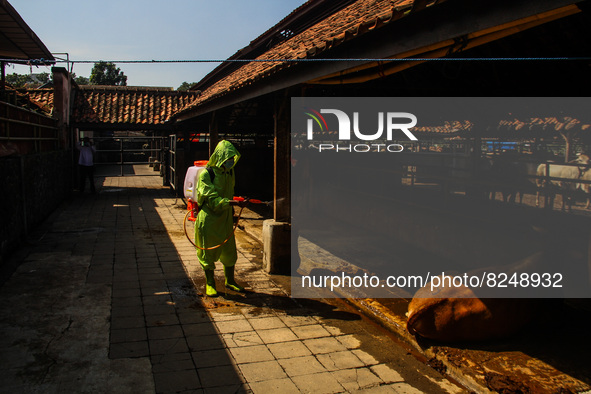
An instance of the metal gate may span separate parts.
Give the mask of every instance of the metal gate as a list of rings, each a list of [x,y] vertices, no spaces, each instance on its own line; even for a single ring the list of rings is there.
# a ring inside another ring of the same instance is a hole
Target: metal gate
[[[177,167],[177,138],[174,134],[169,136],[169,144],[167,166],[166,172],[167,170],[168,181],[173,190],[177,190],[177,182],[178,178],[176,169]]]
[[[90,138],[95,144],[96,151],[94,163],[97,169],[97,175],[102,176],[147,176],[162,175],[162,169],[165,158],[166,137],[156,136],[94,136]],[[84,136],[92,133],[81,131],[79,134],[80,141]]]

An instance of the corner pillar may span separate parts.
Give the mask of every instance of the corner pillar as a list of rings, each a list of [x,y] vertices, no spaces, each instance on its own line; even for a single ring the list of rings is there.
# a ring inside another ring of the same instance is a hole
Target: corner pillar
[[[278,98],[274,116],[274,196],[273,219],[267,220],[263,223],[263,265],[266,272],[278,274],[290,272],[291,264],[291,212],[290,189],[291,171],[290,152],[290,133],[289,118],[290,102],[289,97],[287,93]]]

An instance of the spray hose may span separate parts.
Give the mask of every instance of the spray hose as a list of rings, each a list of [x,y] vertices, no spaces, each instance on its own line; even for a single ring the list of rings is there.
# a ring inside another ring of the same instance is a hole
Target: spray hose
[[[230,235],[223,242],[218,245],[210,247],[200,247],[195,243],[194,239],[189,236],[186,225],[187,220],[195,222],[196,218],[193,209],[190,209],[186,214],[184,218],[183,225],[187,239],[198,249],[203,250],[211,250],[216,249],[222,246],[230,240],[233,236],[238,226],[243,210],[248,203],[260,204],[264,204],[268,205],[272,202],[265,202],[260,200],[254,199],[249,199],[242,197],[234,197],[232,201],[243,202],[247,202],[241,208],[238,214],[236,222]],[[191,206],[197,207],[196,204]]]

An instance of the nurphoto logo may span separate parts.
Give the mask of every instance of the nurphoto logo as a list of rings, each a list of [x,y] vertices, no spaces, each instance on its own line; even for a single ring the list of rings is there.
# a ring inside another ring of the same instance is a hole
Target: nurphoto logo
[[[304,112],[308,117],[306,135],[309,141],[314,140],[314,129],[318,130],[322,133],[328,132],[329,128],[328,123],[323,114],[333,115],[335,117],[328,117],[332,124],[336,118],[338,125],[338,141],[350,141],[353,133],[354,137],[361,141],[370,141],[383,140],[392,141],[397,133],[402,132],[409,140],[414,141],[418,140],[410,130],[417,124],[417,119],[414,114],[406,112],[377,112],[377,131],[365,129],[361,131],[360,122],[360,116],[359,112],[352,112],[352,122],[350,116],[346,112],[339,109],[321,109],[317,111],[311,108],[305,108]],[[319,151],[328,150],[364,152],[375,151],[402,152],[403,146],[399,144],[358,144],[345,146],[325,143],[319,144]]]

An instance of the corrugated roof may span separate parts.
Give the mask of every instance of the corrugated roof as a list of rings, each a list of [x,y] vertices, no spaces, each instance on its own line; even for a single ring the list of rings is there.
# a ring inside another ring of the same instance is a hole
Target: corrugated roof
[[[38,60],[43,58],[44,62],[39,64],[54,64],[55,60],[51,53],[43,43],[25,22],[13,7],[5,0],[0,0],[0,57],[14,59],[13,63],[26,63],[30,60]]]
[[[195,100],[199,96],[199,92],[184,92],[174,91],[170,88],[132,87],[108,86],[81,86],[75,95],[72,117],[72,122],[79,123],[160,125],[165,123],[171,115]]]
[[[334,13],[308,29],[282,42],[260,55],[256,59],[301,59],[317,57],[326,51],[339,45],[353,38],[379,28],[410,13],[416,4],[420,8],[444,1],[404,0],[359,0],[354,3]],[[252,84],[281,70],[290,67],[298,63],[287,62],[251,62],[244,65],[237,70],[208,87],[197,100],[183,109],[179,114],[186,112],[200,105]]]

